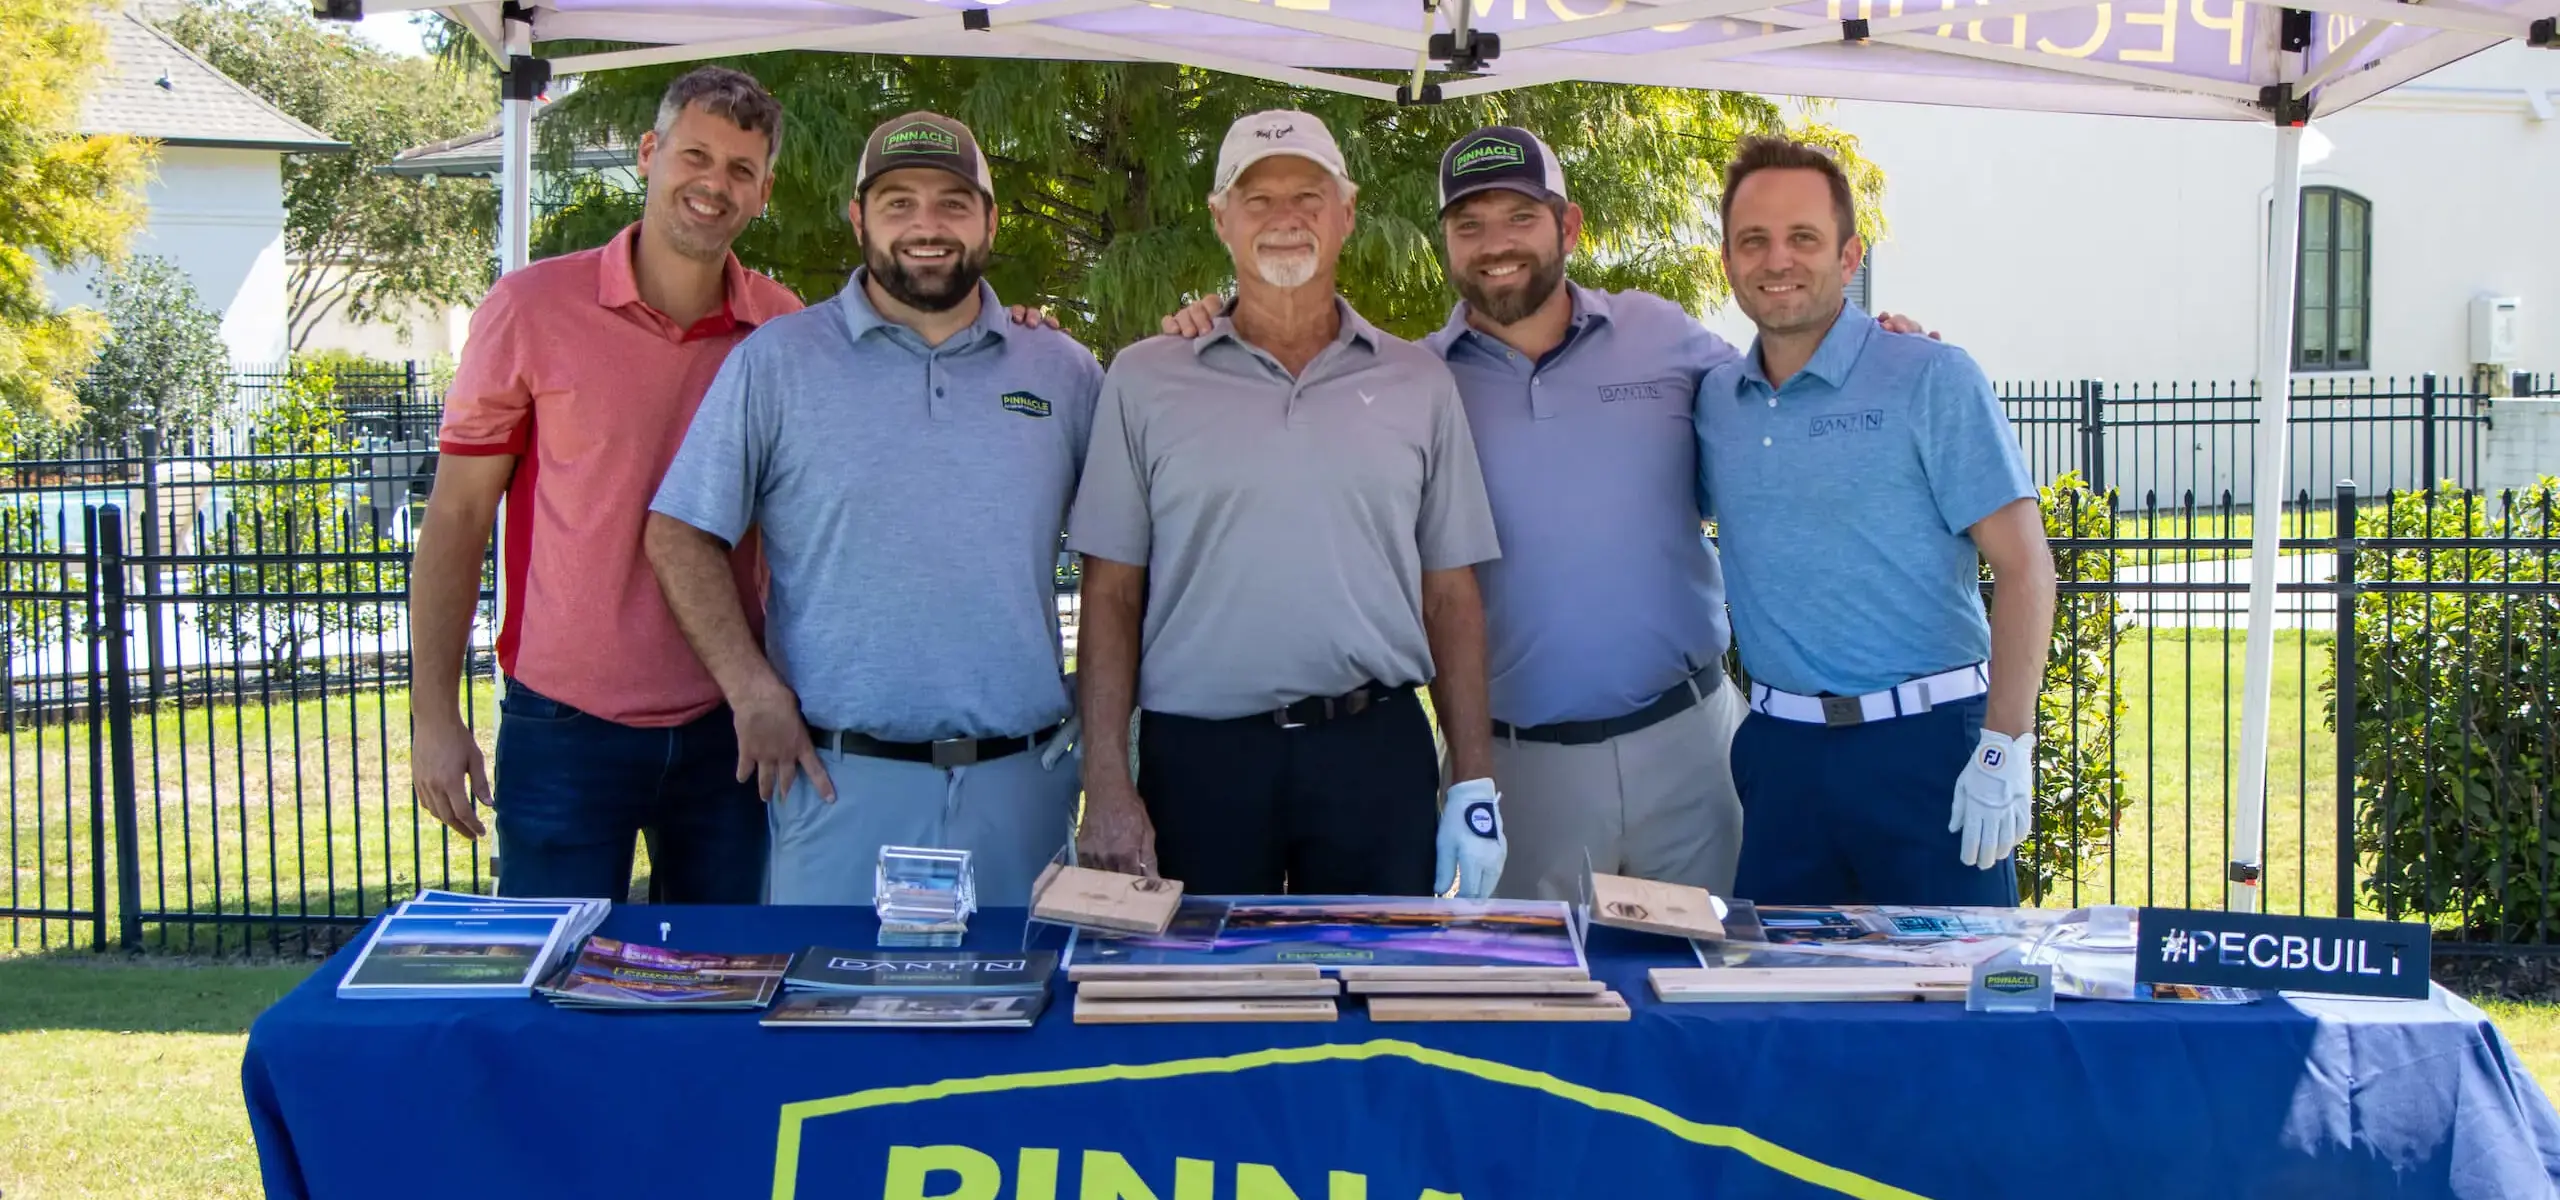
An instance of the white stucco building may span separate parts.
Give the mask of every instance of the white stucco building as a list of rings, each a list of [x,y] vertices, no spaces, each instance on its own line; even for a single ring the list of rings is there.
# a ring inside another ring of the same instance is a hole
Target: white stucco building
[[[129,134],[159,142],[159,162],[147,192],[147,221],[129,246],[132,253],[166,257],[187,274],[205,305],[223,314],[222,333],[235,362],[270,364],[286,357],[287,301],[282,168],[284,154],[343,150],[345,145],[288,116],[130,13],[104,13],[110,65],[93,84],[83,109],[83,132]],[[94,265],[47,275],[46,284],[53,302],[64,306],[93,304]]]

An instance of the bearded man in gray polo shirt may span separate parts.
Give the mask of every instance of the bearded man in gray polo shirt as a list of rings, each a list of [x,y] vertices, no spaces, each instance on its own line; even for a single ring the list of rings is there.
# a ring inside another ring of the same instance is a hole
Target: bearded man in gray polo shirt
[[[1236,311],[1199,338],[1155,337],[1121,352],[1104,380],[1092,449],[1070,523],[1070,545],[1087,559],[1078,653],[1086,731],[1084,856],[1093,864],[1175,877],[1196,893],[1492,894],[1505,848],[1492,772],[1481,606],[1471,567],[1498,556],[1492,521],[1455,382],[1435,354],[1377,331],[1335,295],[1336,258],[1353,225],[1355,188],[1329,130],[1307,113],[1274,111],[1237,120],[1222,144],[1210,208],[1237,270]],[[1430,683],[1456,781],[1440,805],[1438,754],[1415,685]],[[1136,778],[1126,756],[1132,711],[1140,708]]]
[[[969,849],[983,903],[1026,905],[1033,879],[1071,835],[1079,778],[1060,741],[1072,701],[1062,673],[1053,581],[1058,539],[1087,443],[1101,371],[1093,356],[1057,330],[1014,325],[981,277],[997,222],[987,164],[965,125],[932,113],[912,113],[881,124],[859,160],[852,211],[866,262],[837,297],[765,326],[734,351],[713,383],[653,503],[646,546],[673,613],[738,714],[741,778],[753,773],[768,804],[771,903],[852,904],[871,900],[878,848],[885,843]],[[768,631],[760,647],[743,619],[723,556],[750,528],[761,534],[772,573]]]

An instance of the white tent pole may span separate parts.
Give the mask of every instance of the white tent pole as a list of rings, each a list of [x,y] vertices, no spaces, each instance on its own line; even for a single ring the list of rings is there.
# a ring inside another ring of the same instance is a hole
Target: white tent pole
[[[535,101],[530,97],[519,99],[510,97],[502,100],[501,127],[501,179],[500,252],[502,272],[512,272],[529,262],[529,245],[531,198],[531,125]],[[530,22],[510,19],[504,22],[504,43],[509,62],[532,55],[532,28]]]
[[[2279,572],[2278,550],[2290,439],[2289,408],[2304,126],[2279,121],[2276,130],[2270,229],[2267,247],[2255,459],[2252,484],[2249,607],[2244,664],[2242,738],[2229,866],[2226,872],[2226,910],[2258,912],[2261,897],[2274,614]]]

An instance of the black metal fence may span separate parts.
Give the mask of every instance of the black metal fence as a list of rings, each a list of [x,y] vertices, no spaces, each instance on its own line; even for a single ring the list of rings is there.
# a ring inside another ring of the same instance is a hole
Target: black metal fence
[[[433,470],[433,455],[349,418],[284,447],[257,429],[112,447],[52,447],[0,461],[0,737],[5,739],[10,882],[0,905],[12,949],[132,945],[204,952],[311,953],[420,886],[486,890],[484,851],[419,814],[409,793],[405,588],[410,531]],[[2300,488],[2282,521],[2262,903],[2268,910],[2426,917],[2448,941],[2504,946],[2560,944],[2560,826],[2548,813],[2560,751],[2560,537],[2549,496],[2361,495]],[[2064,627],[2044,698],[2038,829],[2028,849],[2044,903],[2135,902],[2215,907],[2224,903],[2235,816],[2250,516],[2217,489],[2217,502],[2139,503],[2071,493],[2056,500]],[[485,625],[465,698],[476,728],[493,727]],[[1073,626],[1076,573],[1061,561],[1061,614]],[[2211,445],[2230,426],[2196,422],[2185,445]],[[2470,455],[2481,426],[2436,441]],[[2438,421],[2468,420],[2476,409],[2439,404]],[[2554,391],[2546,379],[2518,382],[2519,395]],[[2356,445],[2388,440],[2380,417]]]
[[[2122,508],[2140,508],[2148,501],[2174,506],[2189,492],[2210,504],[2225,491],[2244,500],[2252,495],[2258,391],[2255,383],[2130,384],[2081,381],[2001,384],[1999,392],[2036,478],[2050,479],[2075,470],[2095,488],[2115,490]],[[2307,494],[2324,503],[2330,487],[2343,478],[2355,480],[2369,492],[2428,489],[2447,482],[2466,487],[2479,486],[2484,433],[2492,423],[2493,396],[2471,377],[2432,374],[2406,379],[2297,377],[2293,382],[2286,496]],[[2546,395],[2556,385],[2553,377],[2518,374],[2507,381],[2514,396]]]

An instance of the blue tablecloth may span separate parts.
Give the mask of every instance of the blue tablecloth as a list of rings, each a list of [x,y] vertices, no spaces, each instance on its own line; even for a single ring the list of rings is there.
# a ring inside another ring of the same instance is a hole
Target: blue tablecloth
[[[1539,1200],[1586,1197],[2456,1197],[2503,1200],[2560,1195],[2560,1118],[2480,1011],[2440,991],[2428,1002],[2270,1001],[2239,1008],[2070,1002],[2049,1016],[1974,1016],[1951,1004],[1664,1005],[1651,1001],[1643,968],[1684,962],[1677,942],[1599,929],[1592,965],[1637,1007],[1629,1024],[1372,1024],[1351,1003],[1335,1025],[1073,1026],[1064,984],[1034,1031],[764,1030],[752,1015],[561,1012],[540,1001],[338,1001],[332,991],[353,955],[344,952],[255,1022],[243,1067],[245,1089],[269,1197],[882,1197],[894,1200]],[[866,909],[633,908],[617,909],[602,932],[653,943],[664,920],[681,948],[746,952],[870,946],[875,926]],[[980,913],[970,945],[994,950],[1019,945],[1020,912]]]

